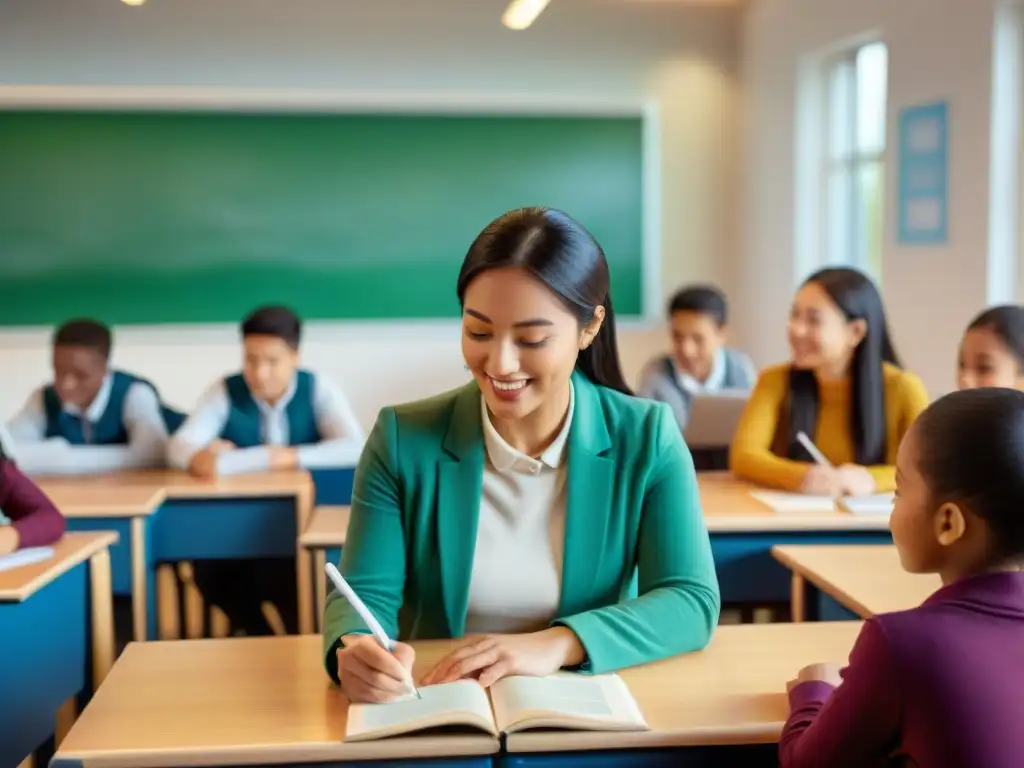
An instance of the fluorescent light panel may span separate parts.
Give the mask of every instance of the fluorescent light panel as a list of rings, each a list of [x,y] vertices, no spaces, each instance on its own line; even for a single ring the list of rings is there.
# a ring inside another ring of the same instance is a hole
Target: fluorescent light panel
[[[523,30],[529,27],[550,2],[550,0],[512,0],[502,17],[502,23],[511,30]]]

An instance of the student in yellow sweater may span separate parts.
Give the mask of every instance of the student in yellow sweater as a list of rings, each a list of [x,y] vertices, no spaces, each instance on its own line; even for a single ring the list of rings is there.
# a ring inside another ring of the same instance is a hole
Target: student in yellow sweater
[[[930,400],[920,378],[902,369],[891,342],[881,298],[873,282],[859,271],[846,268],[824,268],[807,279],[794,298],[788,325],[791,362],[763,370],[734,435],[730,453],[730,467],[735,475],[765,486],[811,494],[858,495],[895,489],[895,457],[901,438]],[[834,467],[818,467],[796,437],[801,431],[808,435]]]

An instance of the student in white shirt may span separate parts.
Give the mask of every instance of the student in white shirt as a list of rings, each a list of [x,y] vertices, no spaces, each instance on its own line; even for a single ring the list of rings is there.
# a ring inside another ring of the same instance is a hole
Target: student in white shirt
[[[299,368],[301,320],[287,307],[267,306],[256,310],[242,321],[243,371],[216,381],[202,397],[196,409],[175,434],[168,447],[169,465],[202,477],[301,468],[350,467],[356,463],[365,437],[343,394],[330,380]],[[262,602],[274,603],[287,627],[294,624],[296,586],[294,558],[270,560],[199,561],[193,564],[196,584],[208,603],[219,606],[228,616],[233,629],[249,635],[269,634],[272,630],[262,611]]]
[[[55,333],[53,344],[53,382],[34,391],[20,411],[7,423],[8,432],[23,471],[30,474],[96,474],[128,469],[164,466],[167,437],[182,422],[183,416],[162,404],[154,384],[136,376],[110,368],[112,334],[108,327],[92,319],[76,319],[63,324]]]
[[[219,380],[211,386],[168,445],[168,464],[201,477],[262,472],[300,467],[308,469],[352,466],[357,462],[365,437],[344,395],[332,381],[299,368],[301,321],[289,308],[269,306],[256,309],[242,323],[244,354],[243,371]]]

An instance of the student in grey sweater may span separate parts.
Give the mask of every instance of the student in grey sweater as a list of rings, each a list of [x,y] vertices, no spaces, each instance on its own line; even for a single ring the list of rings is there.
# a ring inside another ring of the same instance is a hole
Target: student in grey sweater
[[[682,289],[670,300],[668,310],[673,353],[653,358],[643,369],[637,395],[664,402],[671,406],[681,430],[686,426],[693,396],[700,392],[710,392],[728,389],[752,389],[756,379],[756,369],[750,358],[740,351],[725,346],[727,335],[727,310],[725,298],[717,288],[710,286],[690,286]]]

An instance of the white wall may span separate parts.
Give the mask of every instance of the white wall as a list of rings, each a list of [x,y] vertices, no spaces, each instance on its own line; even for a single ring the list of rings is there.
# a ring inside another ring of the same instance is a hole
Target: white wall
[[[175,86],[304,91],[410,101],[556,103],[570,98],[656,105],[661,129],[654,148],[661,161],[653,233],[665,294],[685,279],[713,279],[728,287],[734,258],[737,88],[736,75],[738,11],[727,8],[628,3],[621,0],[556,0],[529,32],[511,33],[498,24],[506,0],[215,0],[153,0],[134,10],[114,0],[36,0],[4,3],[0,25],[0,85],[157,88]],[[347,391],[362,422],[369,428],[380,405],[420,397],[464,380],[457,328],[450,324],[384,325],[341,324],[312,328],[304,352],[305,364],[336,377]],[[210,380],[239,363],[235,328],[207,330],[144,331],[118,328],[115,363],[153,378],[171,402],[188,407]],[[10,413],[49,372],[45,333],[0,333],[0,414]],[[628,376],[634,376],[645,358],[663,345],[661,328],[622,332],[621,345]]]
[[[889,47],[889,156],[886,190],[886,227],[882,287],[898,348],[906,364],[921,375],[934,395],[953,388],[957,344],[968,319],[986,305],[1003,266],[989,259],[989,221],[993,47],[996,7],[994,0],[754,0],[744,18],[741,37],[743,85],[748,99],[744,122],[743,239],[737,266],[736,300],[749,311],[737,316],[738,337],[749,344],[762,364],[785,357],[783,328],[791,294],[798,277],[793,267],[796,233],[794,138],[798,111],[798,77],[822,50],[867,33],[878,33]],[[949,242],[944,247],[904,247],[896,243],[896,169],[897,115],[900,108],[939,99],[950,101]],[[996,153],[997,162],[1017,163],[1016,149],[1008,159]],[[1009,138],[1018,147],[1019,134]],[[1020,99],[1019,89],[1009,97]]]

